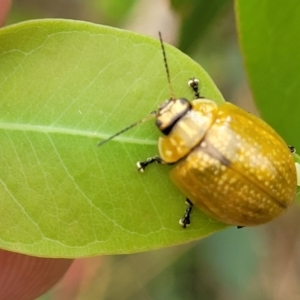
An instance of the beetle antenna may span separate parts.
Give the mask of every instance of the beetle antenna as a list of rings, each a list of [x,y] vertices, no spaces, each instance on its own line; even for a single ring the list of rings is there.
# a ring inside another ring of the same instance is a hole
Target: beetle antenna
[[[120,135],[136,126],[145,122],[155,117],[156,115],[156,111],[154,111],[149,114],[149,115],[138,121],[121,130],[115,134],[100,142],[99,142],[97,146],[99,146],[99,147],[103,145],[109,141]]]
[[[111,136],[98,143],[99,147],[103,145],[109,141],[120,135],[136,126],[145,122],[155,117],[157,113],[155,112],[157,111],[152,111],[149,115],[142,119],[134,123],[123,129]],[[163,41],[161,32],[159,30],[159,36],[161,47],[162,50],[164,63],[167,76],[168,86],[169,84],[170,94],[171,98],[169,99],[175,100],[175,97],[171,82],[170,76],[170,72],[168,66],[167,58],[165,49]]]
[[[168,65],[166,53],[163,41],[161,32],[159,30],[159,37],[162,50],[164,63],[166,72],[167,74],[167,78],[169,86],[170,91],[171,99],[175,100],[175,95],[172,86],[170,77],[170,73]]]

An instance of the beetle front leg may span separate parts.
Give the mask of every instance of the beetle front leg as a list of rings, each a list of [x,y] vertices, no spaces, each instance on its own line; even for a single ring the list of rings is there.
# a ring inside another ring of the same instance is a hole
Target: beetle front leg
[[[151,163],[156,162],[160,164],[164,164],[165,162],[158,156],[153,156],[155,157],[150,157],[148,158],[144,161],[138,161],[136,165],[137,165],[138,171],[143,172],[144,172],[145,168],[150,164],[153,164]]]
[[[199,80],[195,78],[191,78],[188,82],[188,85],[193,89],[194,93],[194,95],[195,99],[199,99],[203,97],[200,96],[199,89]]]
[[[184,216],[179,220],[179,224],[184,228],[185,228],[191,224],[190,217],[192,210],[193,206],[192,202],[188,199],[186,199],[186,202],[188,206],[186,209]]]

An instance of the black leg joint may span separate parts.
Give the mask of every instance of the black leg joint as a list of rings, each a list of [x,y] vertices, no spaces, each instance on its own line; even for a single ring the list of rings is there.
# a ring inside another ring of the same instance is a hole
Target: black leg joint
[[[145,169],[148,165],[153,163],[154,162],[160,163],[161,164],[165,162],[158,156],[153,156],[155,157],[150,157],[148,158],[144,161],[138,161],[137,163],[137,167],[138,171],[143,172],[144,172]]]
[[[186,199],[186,202],[188,206],[186,209],[185,213],[181,219],[179,220],[179,224],[184,228],[188,227],[191,224],[190,217],[192,211],[193,205],[189,199]]]
[[[200,97],[199,88],[199,80],[195,78],[191,78],[188,82],[188,85],[193,89],[194,93],[194,95],[195,99],[199,99],[203,97]]]
[[[288,147],[290,151],[292,154],[295,153],[296,153],[296,148],[294,146],[288,145]]]

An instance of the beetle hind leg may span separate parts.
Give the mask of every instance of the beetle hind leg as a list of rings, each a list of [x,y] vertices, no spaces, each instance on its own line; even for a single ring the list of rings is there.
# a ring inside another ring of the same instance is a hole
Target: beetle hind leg
[[[288,145],[288,147],[290,151],[292,154],[297,152],[296,151],[296,150],[294,146],[290,145]]]
[[[188,206],[186,209],[185,213],[181,219],[179,220],[179,224],[184,228],[188,227],[191,224],[190,217],[192,210],[193,206],[192,202],[188,199],[186,199],[186,202]]]
[[[148,158],[144,161],[138,161],[136,165],[137,165],[137,168],[139,172],[144,172],[145,168],[150,164],[153,164],[151,163],[156,162],[160,164],[162,164],[165,162],[158,156],[153,156],[155,157],[150,157]]]

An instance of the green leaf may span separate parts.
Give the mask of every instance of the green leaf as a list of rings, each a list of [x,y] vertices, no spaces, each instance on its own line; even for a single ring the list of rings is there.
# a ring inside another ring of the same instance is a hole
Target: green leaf
[[[299,151],[300,147],[299,131],[300,125],[300,88],[300,78],[299,74],[300,66],[300,57],[299,53],[300,43],[300,2],[296,0],[287,1],[281,0],[276,1],[276,5],[272,0],[254,0],[250,1],[236,0],[236,9],[239,37],[252,92],[263,119],[276,129],[280,134],[288,143],[294,145]]]
[[[97,143],[134,122],[146,116],[170,95],[159,42],[154,39],[129,32],[83,22],[56,20],[42,20],[28,22],[0,29],[0,130],[1,147],[0,167],[0,248],[39,256],[60,257],[78,257],[104,254],[137,252],[186,242],[204,237],[225,227],[195,209],[192,216],[193,225],[185,231],[177,224],[185,209],[184,197],[170,180],[168,173],[171,167],[153,164],[144,174],[137,173],[135,162],[157,154],[157,140],[159,133],[152,121],[136,127],[101,147],[97,147]],[[166,45],[168,59],[174,92],[179,97],[193,98],[187,83],[188,79],[194,76],[201,79],[202,95],[220,102],[222,97],[207,74],[196,63],[173,47]]]
[[[176,0],[172,0],[171,2],[173,6],[181,17],[182,21],[181,31],[180,35],[179,48],[183,51],[190,52],[193,47],[200,42],[207,32],[207,31],[215,20],[220,14],[220,13],[229,2],[228,0],[190,0],[186,1]]]
[[[112,22],[117,23],[115,22],[120,23],[120,21],[124,19],[134,6],[136,2],[136,0],[119,1],[120,0],[93,0],[92,5],[97,9],[99,9],[99,14],[103,16],[106,20],[107,22],[112,23]]]

